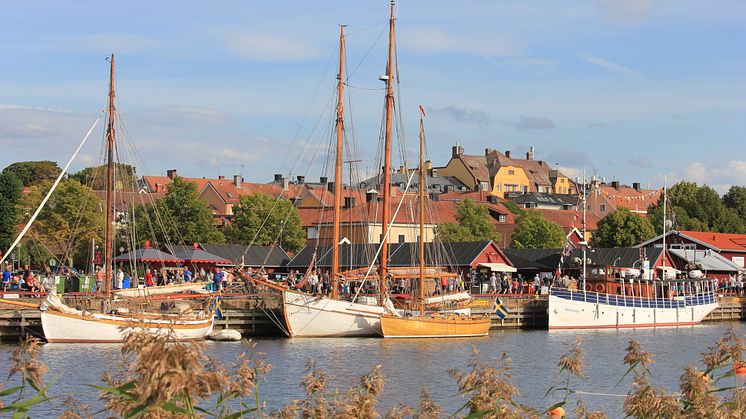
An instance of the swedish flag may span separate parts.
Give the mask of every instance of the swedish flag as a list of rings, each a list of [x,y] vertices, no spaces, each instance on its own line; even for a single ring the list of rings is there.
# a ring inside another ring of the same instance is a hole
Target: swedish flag
[[[215,316],[218,320],[222,320],[223,318],[221,308],[221,298],[219,297],[217,297],[215,301]]]
[[[499,319],[504,319],[509,313],[505,305],[501,302],[499,298],[496,298],[493,307],[494,312],[501,318]]]

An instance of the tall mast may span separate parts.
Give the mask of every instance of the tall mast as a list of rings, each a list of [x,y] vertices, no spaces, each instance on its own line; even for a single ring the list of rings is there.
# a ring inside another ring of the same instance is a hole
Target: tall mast
[[[386,292],[386,282],[388,270],[387,266],[388,252],[388,226],[390,221],[391,175],[391,141],[393,110],[393,103],[394,99],[393,92],[394,30],[394,23],[395,1],[391,0],[390,13],[389,50],[385,81],[386,83],[386,101],[384,153],[383,182],[382,236],[380,259],[380,291],[382,298]]]
[[[425,278],[425,259],[424,255],[425,251],[424,227],[425,219],[425,180],[424,157],[424,143],[425,139],[424,128],[424,118],[422,114],[420,118],[419,153],[420,156],[419,161],[419,288],[420,310],[420,315],[424,317],[424,300],[425,296],[424,292]]]
[[[664,177],[663,200],[663,215],[662,238],[663,251],[662,258],[662,279],[665,280],[666,278],[666,226],[667,204],[666,180]],[[696,250],[695,253],[696,256]]]
[[[114,79],[115,59],[113,53],[110,59],[110,81],[108,115],[108,125],[106,134],[107,140],[107,173],[106,196],[106,214],[105,235],[104,262],[105,266],[104,275],[104,289],[107,296],[110,291],[113,268],[113,233],[114,211],[114,162],[115,132],[114,124],[115,116],[115,89]]]
[[[584,168],[583,175],[583,221],[583,250],[582,273],[583,279],[582,284],[584,294],[586,292],[587,258],[587,230],[586,220],[587,208],[588,186],[586,182],[585,170]],[[595,174],[594,179],[595,181]]]
[[[341,216],[340,211],[342,195],[342,167],[343,135],[344,127],[343,120],[344,66],[345,48],[344,25],[340,25],[340,41],[339,62],[338,85],[338,98],[336,128],[336,155],[335,168],[334,191],[333,247],[332,254],[332,290],[331,297],[336,299],[338,292],[339,254],[340,228],[340,220]]]

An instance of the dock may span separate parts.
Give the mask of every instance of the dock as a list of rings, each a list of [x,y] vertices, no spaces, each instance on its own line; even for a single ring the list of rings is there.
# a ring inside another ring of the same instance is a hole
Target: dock
[[[221,306],[222,319],[216,320],[216,328],[228,328],[238,330],[245,336],[284,336],[282,330],[284,326],[279,299],[257,294],[235,294],[222,297]],[[548,325],[548,301],[546,296],[511,296],[501,296],[501,300],[510,313],[503,319],[492,313],[492,329],[546,329]],[[20,338],[29,335],[43,338],[40,320],[40,312],[32,307],[40,302],[40,298],[33,298],[13,296],[12,300],[28,303],[26,307],[21,307],[4,303],[4,298],[0,298],[0,340],[9,341],[16,341]],[[746,297],[728,296],[720,296],[719,307],[705,318],[705,322],[724,321],[746,321]],[[92,308],[100,306],[101,298],[96,295],[66,295],[65,302],[73,306]],[[474,297],[492,299],[492,297],[484,295]],[[482,309],[482,312],[492,311],[490,307]],[[155,301],[151,303],[160,305],[161,301]]]

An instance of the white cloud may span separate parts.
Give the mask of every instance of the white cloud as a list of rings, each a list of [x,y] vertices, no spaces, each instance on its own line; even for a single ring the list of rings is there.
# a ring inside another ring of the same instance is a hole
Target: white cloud
[[[316,57],[320,54],[318,49],[304,40],[293,38],[277,36],[265,33],[257,32],[234,32],[228,34],[225,43],[225,48],[231,53],[241,58],[253,61],[268,62],[284,62],[305,61]]]
[[[681,169],[668,172],[657,176],[657,180],[662,184],[664,180],[670,185],[679,181],[686,181],[695,182],[699,184],[705,184],[715,189],[720,193],[724,193],[733,185],[744,185],[746,177],[746,161],[740,160],[732,160],[724,164],[707,164],[697,161],[688,164]]]
[[[581,59],[625,78],[638,80],[647,82],[651,82],[638,72],[632,69],[609,61],[590,53],[585,52],[577,54],[577,57]]]
[[[494,34],[476,36],[472,38],[447,32],[441,29],[429,27],[420,27],[410,30],[402,31],[400,45],[410,50],[427,54],[450,53],[465,53],[490,58],[515,55],[521,50],[520,43],[508,37]]]

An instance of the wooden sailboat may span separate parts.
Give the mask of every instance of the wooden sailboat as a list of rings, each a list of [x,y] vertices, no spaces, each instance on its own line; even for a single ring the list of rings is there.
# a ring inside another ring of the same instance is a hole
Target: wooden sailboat
[[[440,337],[469,337],[484,336],[488,334],[491,324],[490,314],[479,316],[466,315],[450,312],[425,312],[426,303],[425,292],[425,250],[424,239],[425,195],[424,142],[424,115],[421,115],[420,121],[419,202],[419,298],[419,316],[395,316],[385,314],[381,316],[381,326],[383,338]]]
[[[157,312],[129,312],[113,310],[105,312],[97,312],[74,309],[63,304],[55,292],[51,292],[40,306],[42,326],[46,340],[50,342],[122,342],[127,333],[134,329],[145,330],[151,333],[168,333],[176,340],[187,340],[202,339],[213,330],[214,317],[211,311],[188,314],[169,314]],[[114,127],[115,117],[115,101],[114,78],[115,61],[112,53],[110,61],[110,82],[108,112],[107,141],[107,175],[105,245],[104,253],[105,269],[105,290],[106,302],[111,306],[111,283],[113,268],[114,204],[114,152],[116,132]]]

